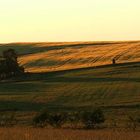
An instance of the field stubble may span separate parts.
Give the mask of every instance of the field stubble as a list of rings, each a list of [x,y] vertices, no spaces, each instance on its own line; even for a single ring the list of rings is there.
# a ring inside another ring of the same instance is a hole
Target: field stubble
[[[58,129],[60,130],[54,129],[49,129],[31,128],[24,128],[20,127],[22,128],[0,128],[0,140],[139,140],[140,136],[140,133],[138,132],[129,132],[121,131],[103,130],[94,130],[96,131],[88,130],[70,130]]]

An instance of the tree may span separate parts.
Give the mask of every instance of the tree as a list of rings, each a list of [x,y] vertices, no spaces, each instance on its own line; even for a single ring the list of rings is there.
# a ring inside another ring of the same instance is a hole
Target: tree
[[[8,49],[4,51],[3,52],[3,58],[1,58],[0,63],[0,79],[2,79],[17,75],[25,73],[24,72],[24,67],[20,66],[19,65],[17,59],[17,54],[14,49]]]
[[[14,49],[9,49],[4,51],[3,52],[3,57],[7,60],[13,61],[13,62],[17,63],[17,54]]]

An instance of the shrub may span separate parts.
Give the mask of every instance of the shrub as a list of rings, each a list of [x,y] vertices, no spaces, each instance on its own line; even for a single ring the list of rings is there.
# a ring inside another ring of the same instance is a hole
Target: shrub
[[[93,128],[98,124],[103,123],[105,120],[103,112],[99,109],[96,109],[91,112],[81,112],[83,113],[79,112],[65,113],[57,113],[59,112],[50,113],[46,111],[41,113],[34,117],[33,122],[34,125],[40,127],[45,127],[47,125],[51,125],[53,127],[58,128],[62,127],[63,124],[67,122],[71,124],[75,129],[77,126],[77,124],[82,122],[85,126],[87,128]]]
[[[57,127],[57,128],[62,126],[67,120],[67,114],[65,113],[54,113],[50,114],[50,116],[48,122],[51,126],[56,127]]]
[[[33,122],[34,126],[43,127],[45,127],[46,126],[50,116],[50,114],[45,111],[46,112],[42,112],[34,117],[33,120]]]
[[[66,122],[67,116],[65,113],[51,113],[44,111],[46,112],[43,112],[33,118],[33,124],[38,127],[44,127],[48,125],[48,124],[54,127],[60,127]]]
[[[103,123],[105,120],[104,115],[102,111],[103,110],[97,109],[96,109],[91,112],[84,112],[81,117],[81,119],[83,123],[87,129],[95,128],[96,125],[99,124]]]

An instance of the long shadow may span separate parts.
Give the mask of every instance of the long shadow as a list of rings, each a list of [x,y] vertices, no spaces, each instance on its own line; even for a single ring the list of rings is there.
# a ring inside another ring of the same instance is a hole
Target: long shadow
[[[57,102],[55,101],[50,101],[50,102],[45,104],[41,103],[22,102],[12,101],[2,101],[0,104],[0,112],[9,111],[24,111],[22,112],[38,111],[45,110],[47,108],[49,110],[54,111],[52,110],[56,111],[54,110],[60,111],[64,110],[66,111],[79,110],[79,111],[84,109],[85,110],[89,110],[95,108],[95,106],[99,107],[103,109],[121,109],[119,108],[126,109],[133,109],[138,108],[136,109],[140,108],[140,104],[130,104],[116,105],[118,104],[110,105],[99,105],[101,104],[97,105],[83,106],[70,106],[72,105],[66,106],[62,104],[57,104]]]
[[[139,78],[117,78],[119,79],[114,78],[110,79],[112,78],[95,78],[97,79],[93,78],[95,79],[89,78],[90,79],[84,78],[79,78],[79,79],[75,77],[76,78],[71,78],[67,79],[66,77],[60,77],[64,74],[66,74],[72,72],[79,72],[89,70],[93,70],[93,71],[95,70],[107,68],[112,68],[110,67],[114,68],[121,67],[136,68],[139,68],[140,70],[140,62],[129,62],[125,63],[119,63],[114,65],[110,64],[98,66],[95,67],[95,66],[84,68],[71,69],[67,70],[55,71],[51,72],[37,73],[27,73],[25,76],[25,78],[29,79],[31,78],[36,79],[45,80],[45,79],[51,82],[52,81],[61,81],[65,80],[72,81],[77,79],[77,81],[78,81],[82,80],[87,82],[88,80],[91,81],[97,80],[99,79],[99,81],[103,80],[106,81],[110,80],[112,81],[116,80],[121,81],[119,80],[124,81],[134,81],[139,82]]]
[[[105,78],[107,77],[103,78],[105,77],[97,78],[81,78],[83,77],[79,78],[80,77],[76,78],[64,77],[57,77],[59,78],[54,78],[46,80],[44,81],[49,82],[63,82],[67,83],[74,82],[140,82],[140,78]]]
[[[104,106],[105,105],[100,105],[96,106],[98,105],[82,106],[66,106],[62,104],[57,104],[55,101],[44,104],[42,103],[23,102],[17,101],[0,101],[0,112],[14,111],[27,112],[33,111],[37,112],[43,110],[47,110],[45,109],[52,111],[68,111],[79,110],[77,111],[84,110],[88,110],[92,109],[91,110],[96,107],[99,107],[103,109],[121,109],[119,108],[126,109],[133,109],[137,108],[138,109],[140,108],[140,104],[134,104],[126,105],[128,104],[120,105],[110,105],[112,106],[108,105]]]
[[[7,82],[14,82],[31,81],[35,81],[40,80],[38,81],[55,82],[110,82],[117,81],[136,82],[140,82],[140,78],[112,78],[102,77],[98,78],[98,77],[93,78],[85,77],[63,77],[64,74],[75,72],[80,72],[88,70],[95,70],[107,68],[114,68],[115,71],[115,68],[119,67],[123,68],[124,67],[132,69],[135,68],[139,68],[140,70],[140,62],[129,62],[127,63],[121,63],[114,65],[111,64],[107,65],[98,66],[94,67],[80,68],[67,70],[57,71],[50,72],[38,73],[25,73],[24,75],[17,77],[13,78],[10,80],[5,80],[4,83]]]
[[[124,67],[126,66],[131,67],[133,68],[138,67],[140,68],[140,61],[136,62],[130,62],[122,63],[118,63],[114,65],[112,64],[108,64],[96,66],[87,67],[81,68],[72,69],[64,70],[54,71],[50,72],[36,73],[27,73],[34,76],[37,75],[52,75],[50,76],[54,75],[65,74],[71,72],[75,72],[80,71],[78,72],[85,70],[94,70],[104,68],[108,68],[113,67],[111,68],[115,67],[114,68],[122,66],[121,67],[125,66]]]
[[[0,101],[0,112],[3,111],[1,112],[6,111],[39,111],[45,107],[46,107],[46,105],[42,103],[38,103],[28,102],[20,101],[22,102],[18,101]]]
[[[46,51],[56,50],[68,48],[71,47],[69,48],[77,47],[79,48],[87,46],[105,45],[115,44],[119,44],[122,42],[82,42],[84,43],[80,42],[75,43],[77,44],[67,44],[51,45],[49,47],[49,43],[47,44],[45,44],[47,45],[43,47],[36,47],[37,45],[39,46],[39,44],[41,45],[42,44],[42,45],[46,43],[24,43],[23,44],[21,43],[17,43],[5,44],[1,44],[1,47],[4,47],[4,49],[8,48],[12,48],[16,50],[17,50],[18,54],[23,55],[31,54],[36,53],[38,53]],[[21,52],[28,52],[26,53],[19,53]]]

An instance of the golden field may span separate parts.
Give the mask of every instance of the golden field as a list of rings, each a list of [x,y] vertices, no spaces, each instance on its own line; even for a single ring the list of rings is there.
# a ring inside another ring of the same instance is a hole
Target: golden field
[[[17,53],[20,54],[19,63],[25,66],[26,70],[29,72],[39,72],[54,71],[70,69],[74,69],[84,67],[90,67],[94,66],[110,64],[113,57],[114,59],[115,57],[118,63],[133,62],[140,61],[140,41],[135,41],[133,42],[73,42],[43,43],[21,43],[1,44],[0,46],[0,50],[2,50],[6,48],[12,48],[16,49]]]
[[[140,114],[140,93],[139,95],[140,87],[139,85],[140,81],[140,62],[139,64],[140,56],[140,41],[133,42],[71,42],[39,43],[20,43],[0,44],[0,52],[8,48],[12,48],[16,50],[19,55],[19,63],[24,65],[26,71],[33,72],[39,72],[37,73],[30,73],[24,76],[16,78],[10,81],[2,81],[0,88],[0,110],[11,111],[17,110],[17,114],[19,115],[23,113],[24,117],[26,113],[28,118],[32,118],[33,116],[31,112],[35,113],[47,108],[51,110],[59,109],[63,111],[69,109],[74,110],[85,109],[83,110],[95,108],[95,106],[102,107],[106,109],[107,118],[110,120],[115,118],[119,122],[126,122],[128,115]],[[112,58],[116,58],[118,63],[122,63],[115,66],[113,65],[101,67],[94,68],[94,66],[104,65],[112,63]],[[59,72],[46,72],[48,71],[57,71]],[[27,118],[25,122],[30,122]],[[83,69],[76,69],[77,68],[85,68]],[[60,70],[67,70],[65,71],[59,71]],[[71,69],[75,69],[77,70],[69,70]],[[126,63],[131,62],[133,63]]]
[[[122,131],[124,132],[119,131],[103,130],[94,130],[96,131],[89,130],[91,131],[83,130],[56,130],[46,129],[42,129],[36,128],[38,129],[32,128],[24,128],[20,127],[22,128],[0,128],[0,140],[139,140],[140,136],[140,133],[138,132],[129,132]]]
[[[26,71],[31,73],[27,73],[23,76],[1,81],[0,86],[0,107],[1,115],[8,115],[13,113],[18,122],[16,127],[10,128],[0,128],[0,140],[140,140],[140,131],[132,132],[132,128],[128,126],[129,121],[127,116],[140,116],[140,62],[140,41],[135,41],[133,42],[79,42],[35,43],[20,43],[0,44],[0,52],[8,48],[14,48],[19,55],[19,63],[24,66]],[[30,128],[30,125],[34,116],[43,110],[47,109],[50,111],[61,111],[91,110],[95,107],[101,107],[104,112],[106,120],[104,126],[108,129],[98,130],[88,130],[52,129]],[[123,63],[116,65],[107,65],[112,63],[113,58],[117,59],[117,63]],[[106,130],[111,128],[115,129],[114,124],[115,120],[118,129],[126,129],[124,130]],[[106,65],[102,67],[96,67],[96,66]],[[24,127],[18,127],[18,125],[23,125]],[[67,71],[60,71],[65,70]]]

